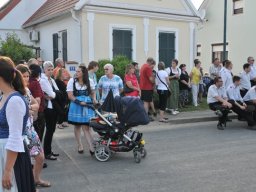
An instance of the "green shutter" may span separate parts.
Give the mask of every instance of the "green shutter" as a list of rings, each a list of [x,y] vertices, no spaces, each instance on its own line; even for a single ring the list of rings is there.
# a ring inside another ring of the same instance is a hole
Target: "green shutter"
[[[67,55],[67,31],[63,32],[62,33],[62,44],[63,48],[62,49],[62,53],[63,61],[67,61],[68,60]]]
[[[113,30],[113,55],[114,57],[118,55],[123,55],[129,58],[130,59],[132,59],[132,31],[128,30]]]
[[[175,58],[175,34],[173,33],[168,33],[162,32],[160,33],[159,34],[159,61],[163,61],[166,65],[167,66],[169,66],[171,62],[171,60]]]
[[[58,33],[54,33],[53,36],[53,61],[55,61],[58,57],[58,51],[59,53],[58,46]]]

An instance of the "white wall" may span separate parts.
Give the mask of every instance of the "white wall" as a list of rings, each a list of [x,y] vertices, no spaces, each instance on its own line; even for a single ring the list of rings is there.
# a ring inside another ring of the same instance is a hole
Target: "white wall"
[[[67,30],[67,43],[68,60],[70,61],[74,61],[81,62],[81,57],[80,59],[81,54],[80,43],[80,34],[79,29],[80,31],[79,25],[72,19],[71,14],[68,14],[67,16],[44,23],[37,25],[34,29],[40,32],[40,42],[34,45],[41,48],[41,57],[45,60],[53,60],[53,39],[52,35],[55,33],[61,32],[62,31]],[[62,52],[60,52],[58,57],[62,57]],[[61,43],[61,39],[59,39],[59,44]],[[61,49],[58,51],[62,51]]]
[[[6,33],[10,32],[14,32],[18,34],[23,43],[27,44],[29,41],[29,36],[23,31],[22,33],[22,26],[41,6],[47,0],[22,0],[1,20],[0,25],[0,35],[2,39],[6,39]]]

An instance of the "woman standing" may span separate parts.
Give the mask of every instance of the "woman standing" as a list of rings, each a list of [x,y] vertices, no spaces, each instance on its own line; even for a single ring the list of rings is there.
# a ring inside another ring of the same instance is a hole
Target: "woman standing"
[[[98,71],[99,67],[99,66],[98,62],[94,61],[91,61],[88,66],[88,71],[90,82],[91,80],[94,84],[95,88],[95,90],[91,90],[95,92],[94,96],[95,95],[94,101],[95,100],[99,101],[100,99],[100,97],[97,83],[97,79],[96,72]]]
[[[134,65],[130,64],[126,66],[126,69],[125,74],[126,72],[124,79],[124,83],[127,85],[124,85],[131,89],[131,92],[129,92],[125,93],[125,96],[133,96],[138,97],[142,94],[141,93],[138,82],[137,78],[135,74],[135,69]]]
[[[32,95],[30,91],[27,87],[28,87],[30,72],[27,66],[23,65],[24,64],[19,64],[16,68],[22,74],[26,89],[26,93],[25,98],[29,107],[29,116],[26,128],[26,134],[28,141],[27,145],[30,153],[30,156],[35,159],[34,170],[34,178],[36,186],[41,187],[49,187],[51,186],[49,182],[47,181],[42,180],[40,176],[43,167],[44,157],[44,153],[41,144],[41,142],[37,133],[34,129],[33,124],[33,118],[34,114],[36,114],[39,108],[39,104],[38,103]]]
[[[93,140],[89,129],[89,122],[91,118],[95,116],[94,111],[86,106],[87,102],[88,103],[92,104],[94,96],[95,93],[91,91],[96,88],[95,87],[91,87],[90,82],[88,75],[88,72],[85,66],[79,66],[76,72],[75,78],[71,78],[68,83],[67,88],[68,97],[71,101],[69,109],[68,117],[68,121],[69,123],[74,125],[74,132],[78,147],[78,153],[82,154],[84,150],[81,139],[81,129],[83,130],[86,141],[89,147],[89,151],[92,156],[94,153],[94,148],[92,144]]]
[[[193,100],[193,104],[196,108],[198,105],[198,101],[199,85],[200,81],[202,77],[201,74],[200,70],[201,64],[201,62],[197,59],[194,60],[194,65],[195,65],[192,70],[190,74],[191,82],[192,94]]]
[[[166,69],[167,73],[169,74],[170,86],[171,93],[172,93],[169,99],[168,100],[167,107],[171,112],[171,114],[175,115],[179,113],[178,109],[179,97],[179,84],[180,70],[178,67],[178,61],[177,59],[173,59],[170,67]]]
[[[188,98],[189,94],[188,95],[189,91],[189,90],[191,86],[190,85],[189,80],[189,76],[186,70],[186,66],[185,64],[181,64],[179,67],[181,71],[180,80],[179,80],[180,96],[180,107],[185,107],[185,106],[188,102],[189,96]]]
[[[0,177],[2,184],[0,187],[0,191],[23,192],[36,192],[35,185],[31,165],[30,157],[26,146],[23,140],[23,136],[21,136],[25,134],[26,125],[28,118],[29,114],[29,110],[23,97],[26,93],[23,79],[20,73],[15,69],[13,61],[9,57],[0,56],[0,89],[3,94],[0,100],[0,170]]]
[[[55,132],[57,120],[57,107],[55,98],[59,97],[58,94],[58,90],[59,90],[53,78],[51,78],[53,71],[54,67],[52,62],[50,61],[45,61],[43,65],[44,70],[44,74],[41,75],[40,84],[42,89],[45,94],[45,98],[46,106],[44,112],[46,123],[46,132],[44,140],[44,146],[45,158],[49,160],[57,160],[57,156],[59,156],[59,154],[53,152],[52,149],[52,140],[54,132]]]
[[[159,96],[159,103],[160,117],[159,121],[162,122],[169,122],[166,120],[168,119],[164,117],[164,112],[166,108],[169,91],[168,89],[170,88],[168,87],[169,81],[169,77],[168,73],[163,69],[165,69],[165,65],[163,62],[159,62],[158,67],[158,73],[157,71],[156,78],[157,92]]]

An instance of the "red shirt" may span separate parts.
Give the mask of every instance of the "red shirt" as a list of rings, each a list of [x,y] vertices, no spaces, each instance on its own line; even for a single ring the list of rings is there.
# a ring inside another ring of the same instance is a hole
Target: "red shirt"
[[[149,64],[145,64],[141,67],[140,74],[140,89],[143,90],[153,90],[153,88],[154,84],[151,82],[149,78],[152,76],[153,76],[152,68],[151,68]]]
[[[29,85],[28,87],[31,93],[34,98],[38,98],[39,97],[41,101],[40,103],[39,110],[37,111],[42,112],[44,111],[44,105],[45,101],[44,98],[44,94],[39,83],[37,79],[33,78],[30,78],[29,81]]]
[[[135,87],[139,88],[139,85],[135,74],[126,74],[124,78],[126,84],[127,81],[130,81],[131,82],[133,87]],[[126,96],[134,96],[138,97],[139,95],[139,91],[135,90],[129,93],[125,93]]]

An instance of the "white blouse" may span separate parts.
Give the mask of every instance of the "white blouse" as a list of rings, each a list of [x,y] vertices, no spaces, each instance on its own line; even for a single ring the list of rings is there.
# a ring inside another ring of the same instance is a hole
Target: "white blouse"
[[[24,117],[26,113],[26,105],[24,101],[21,97],[17,96],[12,96],[9,100],[6,107],[6,116],[9,128],[9,135],[5,148],[11,151],[18,152],[25,152],[24,147],[22,134],[23,128],[23,123]]]

